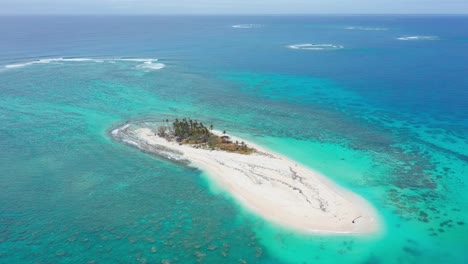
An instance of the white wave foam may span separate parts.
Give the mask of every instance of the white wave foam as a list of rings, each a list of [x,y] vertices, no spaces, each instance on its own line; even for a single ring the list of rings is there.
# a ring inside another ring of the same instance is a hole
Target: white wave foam
[[[329,44],[293,44],[295,45],[291,45],[287,46],[288,48],[302,50],[333,50],[342,49],[345,47],[341,45]]]
[[[17,68],[24,67],[29,65],[29,63],[25,63],[21,64],[14,64],[6,65],[5,68]]]
[[[439,37],[437,36],[406,36],[404,37],[399,37],[396,39],[406,41],[425,40],[439,40]]]
[[[389,30],[388,28],[378,27],[369,27],[353,26],[349,26],[351,27],[346,27],[345,29],[352,30],[356,30],[373,31],[385,31]]]
[[[151,70],[157,70],[161,69],[165,67],[165,64],[161,63],[154,63],[150,61],[147,61],[142,64],[136,66],[139,68]]]
[[[69,62],[84,62],[103,63],[105,62],[110,63],[123,62],[140,63],[134,67],[138,68],[142,68],[148,70],[158,70],[164,68],[166,64],[160,63],[156,63],[159,59],[143,58],[48,58],[46,59],[41,59],[33,61],[22,63],[11,64],[3,66],[6,68],[18,68],[25,67],[37,64],[48,64],[52,63],[61,64]]]
[[[265,26],[262,24],[239,24],[237,25],[232,25],[233,28],[247,29],[256,28],[260,28]]]
[[[120,58],[116,59],[111,59],[109,60],[116,61],[120,61],[137,62],[151,62],[158,61],[158,59],[146,58]]]

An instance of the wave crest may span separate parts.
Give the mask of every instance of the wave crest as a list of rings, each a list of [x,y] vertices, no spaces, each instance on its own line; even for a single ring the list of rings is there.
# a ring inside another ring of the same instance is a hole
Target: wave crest
[[[262,24],[239,24],[237,25],[232,25],[233,28],[247,29],[256,28],[260,28],[265,26]]]
[[[122,62],[139,63],[134,67],[147,70],[158,70],[164,68],[165,64],[158,62],[158,59],[146,58],[48,58],[46,59],[41,59],[28,62],[20,63],[5,65],[4,67],[9,69],[25,67],[38,64],[48,64],[53,63],[57,64],[70,63],[81,62],[104,63],[111,63]]]
[[[437,36],[406,36],[404,37],[399,37],[396,39],[400,40],[407,41],[426,40],[437,40],[441,39]]]
[[[335,50],[342,49],[345,47],[341,45],[329,44],[312,44],[308,43],[306,44],[297,44],[286,46],[291,49],[304,50]]]
[[[346,27],[345,29],[350,30],[356,30],[373,31],[385,31],[389,30],[388,28],[378,27],[370,27],[354,26],[348,26],[350,27]]]

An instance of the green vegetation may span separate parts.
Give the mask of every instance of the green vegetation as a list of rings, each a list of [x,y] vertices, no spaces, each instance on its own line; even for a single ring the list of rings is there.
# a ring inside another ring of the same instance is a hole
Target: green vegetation
[[[232,142],[229,136],[225,135],[227,131],[223,131],[223,136],[218,136],[211,132],[213,129],[213,125],[210,125],[208,129],[203,123],[189,118],[183,118],[182,120],[176,119],[170,124],[170,120],[163,120],[167,125],[160,126],[158,129],[157,135],[171,141],[174,140],[182,144],[190,144],[197,148],[204,148],[214,150],[220,150],[242,154],[250,154],[256,151],[254,149],[249,147],[243,142],[237,142],[239,141]]]

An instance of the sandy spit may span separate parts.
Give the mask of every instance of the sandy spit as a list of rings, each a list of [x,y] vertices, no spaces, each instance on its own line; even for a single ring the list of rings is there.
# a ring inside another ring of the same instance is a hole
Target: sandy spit
[[[345,234],[363,234],[374,233],[379,230],[379,218],[375,209],[363,198],[339,186],[323,175],[311,169],[301,165],[288,158],[253,143],[231,136],[232,140],[244,141],[248,145],[255,148],[258,152],[250,155],[245,155],[221,151],[201,149],[168,141],[156,135],[154,128],[149,125],[136,125],[128,124],[112,131],[111,135],[115,138],[128,144],[139,148],[144,151],[163,156],[170,159],[180,161],[203,170],[222,188],[231,194],[241,205],[265,219],[286,228],[308,233]]]

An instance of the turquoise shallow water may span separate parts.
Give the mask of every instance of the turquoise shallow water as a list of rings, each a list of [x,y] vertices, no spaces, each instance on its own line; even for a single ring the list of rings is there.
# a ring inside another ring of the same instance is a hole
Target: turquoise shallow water
[[[2,18],[13,27],[2,26],[0,81],[0,148],[0,263],[159,263],[166,261],[173,263],[322,263],[466,263],[468,192],[465,181],[468,174],[467,103],[465,64],[467,31],[453,26],[467,23],[466,17],[241,17],[89,18]],[[297,234],[272,225],[244,210],[200,171],[150,156],[111,140],[108,131],[124,121],[139,119],[158,120],[163,116],[191,116],[281,153],[317,170],[369,200],[379,210],[384,226],[382,233],[368,236],[312,236]],[[286,45],[309,42],[344,45],[342,50],[309,51],[288,49]],[[102,62],[94,60],[39,63],[9,69],[4,66],[55,57],[107,59]],[[143,62],[111,59],[112,58],[158,58],[166,66],[161,69],[142,68]],[[438,41],[405,42],[394,39],[400,35],[439,35]],[[262,23],[262,27],[238,31],[230,26],[243,23]],[[345,29],[356,25],[388,28],[381,31]]]

